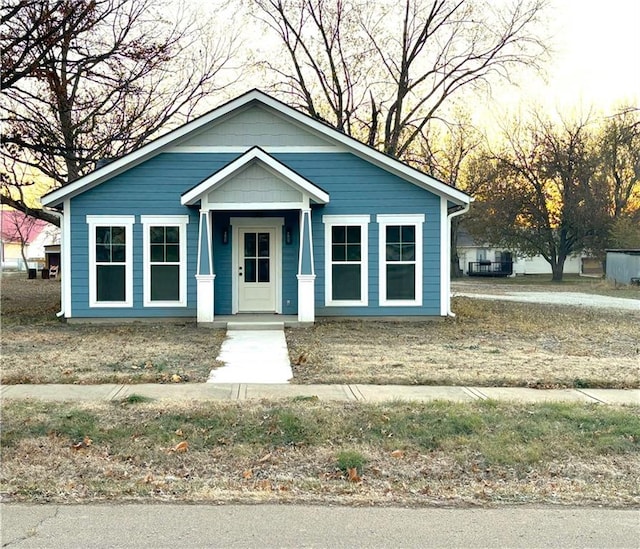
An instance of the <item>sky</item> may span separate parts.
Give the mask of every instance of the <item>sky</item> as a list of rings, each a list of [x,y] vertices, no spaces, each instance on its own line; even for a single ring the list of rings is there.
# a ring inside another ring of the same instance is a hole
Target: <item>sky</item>
[[[598,110],[609,112],[621,102],[638,105],[640,100],[640,0],[552,0],[548,30],[553,39],[554,52],[547,74],[547,82],[530,80],[516,89],[505,88],[500,95],[513,105],[521,101],[537,101],[549,108],[560,110],[594,107]]]

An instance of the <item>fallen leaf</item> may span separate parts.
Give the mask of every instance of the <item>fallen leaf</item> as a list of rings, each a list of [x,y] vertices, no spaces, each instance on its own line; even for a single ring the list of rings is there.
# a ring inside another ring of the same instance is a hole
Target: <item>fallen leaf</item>
[[[177,429],[175,432],[176,435],[182,437],[183,435],[183,431],[181,429]]]
[[[182,380],[181,376],[177,375],[178,374],[173,374],[171,377],[171,381],[174,383],[178,383],[182,381]]]
[[[148,484],[152,482],[153,482],[154,478],[152,474],[153,473],[149,473],[145,476],[144,481],[144,483]]]
[[[272,489],[271,483],[268,479],[263,479],[257,483],[257,487],[259,490],[266,491],[271,491]]]
[[[92,439],[91,439],[87,436],[85,436],[83,440],[83,444],[87,447],[91,445],[92,443]]]
[[[391,456],[395,458],[403,458],[405,454],[403,450],[398,449],[391,452]]]
[[[263,463],[267,461],[272,457],[272,453],[269,453],[267,454],[258,460],[258,463]]]
[[[349,468],[347,469],[348,477],[348,481],[351,482],[357,483],[361,482],[361,478],[358,474],[357,468],[353,467],[354,468]]]
[[[188,446],[189,446],[187,441],[182,441],[175,446],[174,451],[179,452],[185,452],[188,450]]]
[[[244,479],[248,479],[252,477],[253,475],[253,473],[251,469],[250,469],[243,471],[242,475]]]

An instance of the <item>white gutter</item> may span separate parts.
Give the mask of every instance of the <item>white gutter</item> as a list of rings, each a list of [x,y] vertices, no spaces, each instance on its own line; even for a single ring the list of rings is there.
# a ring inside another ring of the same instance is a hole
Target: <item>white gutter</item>
[[[65,216],[62,212],[54,208],[43,206],[42,209],[47,212],[59,217],[60,219],[60,248],[61,246],[60,260],[62,261],[63,242],[64,236],[63,237]],[[60,318],[64,316],[64,299],[62,291],[63,291],[63,283],[61,286],[61,310],[56,313],[56,317]],[[62,273],[60,272],[60,276],[62,279]]]
[[[447,215],[447,239],[449,246],[449,251],[451,248],[450,236],[451,234],[451,221],[453,218],[466,213],[469,211],[471,202],[468,202],[463,208],[452,213]],[[447,283],[449,287],[448,294],[448,307],[447,316],[455,319],[456,314],[452,312],[451,307],[451,300],[450,275],[450,271]],[[451,259],[449,256],[449,264],[451,264]]]

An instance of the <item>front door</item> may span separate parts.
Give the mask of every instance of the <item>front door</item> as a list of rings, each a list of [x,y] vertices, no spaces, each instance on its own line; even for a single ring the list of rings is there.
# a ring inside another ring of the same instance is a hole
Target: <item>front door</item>
[[[276,306],[276,228],[240,228],[238,232],[238,301],[238,312],[276,312]]]

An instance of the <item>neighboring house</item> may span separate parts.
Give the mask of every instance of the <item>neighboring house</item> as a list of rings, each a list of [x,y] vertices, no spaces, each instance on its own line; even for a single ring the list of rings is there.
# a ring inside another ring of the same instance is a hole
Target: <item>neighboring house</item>
[[[640,249],[608,249],[606,252],[606,279],[619,284],[631,284],[640,285]]]
[[[482,268],[482,264],[486,262],[493,264],[503,262],[510,258],[512,262],[512,275],[552,274],[551,266],[541,255],[531,256],[523,256],[505,249],[496,248],[476,240],[463,228],[460,228],[457,239],[457,248],[460,265],[464,275],[468,275],[470,263],[472,268]],[[568,274],[592,275],[596,276],[602,275],[602,267],[600,262],[585,254],[577,254],[568,257],[565,261],[563,273]]]
[[[25,244],[25,254],[28,264],[33,267],[44,264],[45,260],[45,246],[60,243],[60,229],[49,223],[29,216],[19,211],[3,207],[0,211],[0,258],[3,269],[22,270],[27,270],[22,253],[22,245]]]
[[[470,196],[367,146],[255,89],[139,149],[43,197],[42,203],[63,212],[62,267],[63,313],[66,318],[115,318],[192,317],[200,323],[213,323],[215,316],[257,312],[296,315],[299,322],[312,322],[318,316],[445,316],[450,312],[449,231],[451,217],[468,210]]]

